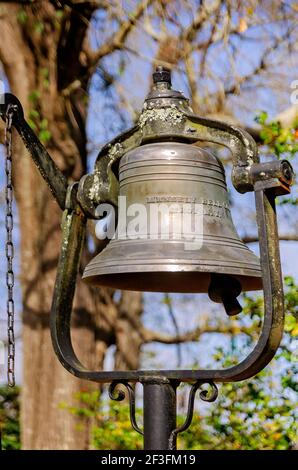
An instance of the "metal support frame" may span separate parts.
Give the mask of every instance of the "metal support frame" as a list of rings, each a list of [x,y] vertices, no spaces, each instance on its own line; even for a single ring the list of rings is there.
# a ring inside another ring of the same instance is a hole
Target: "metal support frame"
[[[122,384],[126,389],[130,402],[130,415],[132,426],[137,432],[142,433],[136,422],[135,413],[134,383],[141,382],[144,388],[144,441],[146,449],[175,449],[177,434],[187,429],[191,422],[196,391],[205,383],[211,385],[211,393],[201,392],[199,397],[206,401],[214,401],[217,396],[216,382],[232,382],[247,379],[258,373],[270,362],[278,347],[282,336],[284,319],[283,296],[275,205],[275,196],[289,193],[293,175],[292,166],[286,161],[279,162],[259,163],[257,147],[251,136],[240,129],[216,121],[212,121],[193,115],[187,101],[181,94],[168,90],[151,93],[146,102],[138,124],[105,146],[98,156],[93,173],[82,178],[80,182],[67,187],[66,179],[57,167],[24,118],[21,104],[14,95],[6,94],[0,105],[0,114],[3,119],[8,105],[14,105],[13,124],[22,138],[42,176],[45,180],[58,204],[64,210],[62,226],[62,241],[51,311],[51,333],[54,350],[63,367],[72,374],[83,379],[100,383],[110,383],[110,398],[120,401],[126,396],[122,391],[116,393],[116,387]],[[258,341],[252,352],[238,365],[222,370],[180,370],[90,371],[83,366],[77,357],[72,346],[70,327],[73,300],[81,253],[84,242],[87,218],[95,218],[95,208],[99,202],[111,202],[116,205],[118,187],[117,174],[117,163],[125,152],[146,142],[159,139],[182,140],[189,142],[208,141],[228,147],[233,155],[233,184],[239,192],[255,191],[255,195],[264,295],[264,317],[262,330]],[[176,388],[181,381],[191,383],[187,416],[184,425],[176,428]],[[163,112],[167,112],[167,119],[159,118]],[[90,197],[90,188],[95,190]]]
[[[109,391],[109,397],[113,400],[120,401],[125,399],[126,393],[120,389],[117,392],[116,388],[121,386],[125,388],[129,399],[131,425],[135,431],[144,436],[144,449],[149,450],[175,450],[177,438],[178,434],[188,429],[191,424],[193,417],[195,396],[197,391],[204,383],[199,381],[194,383],[191,387],[189,394],[188,404],[186,417],[184,423],[178,427],[176,423],[177,406],[176,399],[176,392],[179,385],[179,380],[169,380],[166,378],[158,376],[143,377],[140,381],[143,385],[143,415],[144,431],[140,429],[136,421],[135,410],[135,390],[128,382],[120,381],[114,381],[110,384]],[[209,389],[202,389],[199,395],[201,399],[206,402],[211,402],[215,401],[218,395],[218,390],[215,384],[210,382]]]
[[[8,105],[12,106],[13,114],[13,125],[22,139],[41,175],[47,184],[53,196],[62,210],[64,210],[68,184],[67,180],[63,174],[58,168],[34,132],[25,119],[22,105],[15,95],[8,93],[0,96],[0,116],[4,121]]]
[[[161,370],[157,375],[172,380],[180,380],[184,382],[202,381],[221,382],[240,381],[251,377],[259,372],[270,362],[276,351],[282,336],[284,315],[282,282],[279,253],[277,228],[275,208],[275,188],[263,190],[262,184],[257,185],[255,194],[256,202],[258,227],[261,249],[261,262],[264,292],[264,308],[265,312],[262,330],[259,340],[252,352],[240,364],[224,370],[180,370],[178,374],[177,370]],[[156,376],[156,370],[136,371],[89,371],[80,362],[73,349],[70,334],[70,323],[75,285],[75,281],[79,267],[79,255],[83,245],[86,220],[79,210],[66,209],[63,219],[62,231],[63,237],[54,292],[51,316],[51,329],[54,349],[60,361],[67,370],[77,377],[101,383],[114,381],[114,380],[135,382],[140,381],[143,377]]]
[[[143,400],[144,406],[143,410],[144,418],[144,448],[147,450],[160,450],[167,449],[171,446],[173,451],[176,447],[176,435],[172,438],[170,444],[169,442],[173,432],[176,428],[176,394],[177,382],[160,377],[145,377],[142,379],[144,399]]]

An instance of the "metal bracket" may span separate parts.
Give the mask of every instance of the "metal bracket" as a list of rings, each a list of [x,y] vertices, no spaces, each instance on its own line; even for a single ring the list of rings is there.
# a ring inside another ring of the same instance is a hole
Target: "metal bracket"
[[[93,173],[84,176],[80,182],[78,193],[78,200],[86,213],[89,217],[96,218],[95,211],[97,206],[102,202],[110,202],[116,206],[119,191],[118,174],[119,161],[126,152],[148,142],[166,140],[173,141],[182,141],[194,144],[201,142],[209,142],[224,146],[231,151],[233,158],[233,184],[239,192],[253,191],[253,185],[249,172],[252,165],[259,163],[258,148],[253,138],[246,132],[240,128],[217,121],[207,119],[194,115],[184,96],[172,90],[161,93],[150,93],[145,102],[143,109],[136,126],[121,134],[104,146],[98,154]]]
[[[178,379],[184,382],[200,381],[205,382],[230,382],[243,380],[253,376],[263,369],[270,361],[278,348],[283,332],[284,311],[283,302],[283,287],[281,274],[275,205],[275,189],[264,189],[259,187],[258,181],[255,185],[255,192],[257,219],[261,252],[261,262],[264,293],[264,316],[263,325],[260,337],[253,351],[239,364],[230,368],[222,370],[163,370],[158,372],[160,376],[173,380]],[[104,383],[116,381],[135,382],[140,381],[142,377],[155,376],[157,372],[153,370],[145,371],[140,370],[128,371],[90,371],[81,364],[74,352],[72,345],[70,331],[70,322],[76,278],[79,269],[80,253],[83,245],[86,222],[86,218],[77,211],[66,211],[62,228],[63,236],[54,292],[51,316],[51,328],[53,345],[56,353],[61,363],[69,372],[78,377],[92,381]]]
[[[118,401],[123,401],[127,395],[122,390],[116,391],[116,387],[120,385],[125,386],[128,396],[129,400],[130,414],[130,421],[133,429],[137,432],[142,435],[144,434],[137,424],[136,420],[135,409],[135,391],[133,387],[129,383],[125,381],[113,381],[109,387],[109,396],[111,400]]]
[[[175,450],[175,444],[177,435],[185,431],[190,427],[193,417],[194,407],[194,403],[197,390],[206,383],[198,381],[192,385],[189,393],[188,406],[186,418],[183,424],[172,431],[169,440],[169,447],[168,445],[169,450]],[[201,400],[208,402],[213,402],[217,399],[218,395],[218,389],[216,385],[212,382],[206,382],[210,386],[210,390],[202,390],[199,395]]]
[[[93,216],[94,203],[100,201],[112,201],[115,205],[118,192],[117,171],[117,162],[126,151],[150,140],[165,138],[184,139],[191,143],[198,141],[206,141],[224,145],[230,149],[233,155],[234,168],[233,172],[234,186],[241,192],[255,190],[259,238],[262,248],[261,252],[265,305],[264,323],[260,338],[255,348],[247,358],[238,365],[226,370],[179,370],[179,378],[183,381],[204,381],[224,382],[240,380],[250,377],[260,371],[273,357],[281,338],[283,329],[283,297],[274,199],[277,194],[283,194],[289,190],[293,173],[290,164],[283,162],[272,162],[265,168],[264,164],[260,164],[256,145],[252,137],[240,129],[222,123],[201,118],[187,111],[187,105],[175,95],[162,98],[158,96],[148,100],[139,120],[138,125],[115,139],[103,148],[98,157],[95,167],[95,174],[84,177],[75,189],[75,197],[71,188],[63,220],[63,240],[57,273],[51,319],[51,327],[53,343],[57,355],[64,367],[76,376],[98,382],[112,382],[116,380],[136,382],[145,376],[155,375],[157,371],[128,371],[98,372],[88,371],[78,360],[73,350],[70,334],[70,319],[76,279],[85,232],[86,218],[80,206],[87,212],[89,216]],[[15,106],[13,123],[23,140],[41,174],[49,186],[60,207],[64,210],[67,197],[67,180],[57,167],[24,118],[22,106],[14,95],[4,94],[4,104],[0,105],[0,115],[4,119],[8,104]],[[177,379],[177,371],[165,370],[159,374],[170,379]],[[158,108],[162,110],[153,120],[151,111]],[[169,109],[170,115],[165,120],[164,109]],[[91,189],[95,194],[91,195]]]
[[[130,149],[140,145],[141,141],[141,134],[138,125],[125,132],[104,146],[100,152],[97,158],[94,170],[91,174],[83,176],[79,183],[77,199],[86,214],[91,218],[97,218],[96,213],[97,206],[101,203],[110,203],[116,207],[118,206],[119,184],[117,173],[117,164],[124,153]]]
[[[96,207],[103,202],[111,203],[116,207],[118,203],[119,184],[117,173],[117,169],[120,158],[128,151],[146,142],[158,139],[185,140],[191,143],[202,141],[215,143],[229,148],[233,156],[233,182],[236,189],[240,192],[252,191],[257,179],[266,180],[269,176],[278,179],[282,184],[277,183],[276,195],[285,194],[280,187],[289,188],[290,184],[286,173],[293,175],[293,169],[286,160],[259,164],[257,147],[252,137],[244,131],[234,126],[230,126],[224,123],[199,117],[190,112],[187,100],[182,96],[161,98],[147,98],[137,125],[120,135],[104,146],[100,152],[96,161],[94,172],[83,176],[79,183],[76,197],[86,215],[92,218],[96,218]],[[41,175],[45,180],[58,204],[64,211],[68,185],[66,179],[24,118],[23,108],[18,99],[12,94],[6,93],[0,97],[0,116],[4,121],[8,106],[13,107],[13,124],[21,137]]]
[[[67,180],[63,174],[58,168],[53,160],[25,119],[22,106],[19,100],[13,94],[7,93],[0,96],[0,116],[5,122],[6,111],[9,106],[13,106],[13,114],[12,123],[22,139],[31,156],[41,175],[49,187],[51,192],[62,210],[65,208],[65,201],[68,183]]]
[[[177,113],[175,130],[171,135],[172,139],[184,138],[191,143],[200,140],[215,142],[226,146],[232,150],[234,161],[234,185],[242,192],[253,189],[255,192],[260,245],[262,245],[261,256],[265,303],[265,312],[263,328],[260,338],[255,348],[247,358],[238,365],[226,370],[179,370],[179,378],[183,381],[205,381],[224,382],[240,380],[253,376],[263,368],[273,357],[280,341],[283,329],[283,297],[274,199],[276,195],[288,192],[292,177],[292,168],[288,163],[282,162],[274,163],[269,169],[258,163],[257,149],[253,139],[240,129],[187,114],[185,110],[185,103],[180,106],[179,101],[172,107],[174,98],[162,98],[161,108],[168,105]],[[57,167],[24,118],[22,106],[14,95],[6,94],[0,106],[0,115],[4,119],[8,104],[15,106],[13,123],[23,140],[41,174],[49,186],[60,207],[64,209],[68,199],[63,219],[63,239],[56,280],[51,318],[51,327],[53,343],[57,355],[64,367],[76,376],[98,382],[111,382],[116,380],[137,382],[144,376],[156,375],[156,371],[93,371],[88,371],[77,359],[72,346],[70,334],[70,321],[76,278],[79,267],[80,255],[83,244],[86,224],[86,217],[81,208],[87,206],[82,203],[83,197],[87,198],[87,177],[76,186],[74,195],[71,188],[67,196],[67,180]],[[149,112],[148,119],[141,115],[138,125],[113,141],[102,149],[96,163],[96,173],[91,177],[90,184],[95,176],[101,181],[98,192],[100,199],[116,201],[117,187],[116,166],[123,153],[128,149],[155,138],[168,137],[173,124],[159,116],[156,123],[160,131],[158,135],[149,133],[157,127],[150,122]],[[165,370],[159,374],[170,379],[177,379],[177,371]],[[144,113],[150,110],[150,101]],[[80,201],[81,206],[75,202]]]
[[[261,264],[263,276],[265,313],[262,331],[258,343],[246,359],[236,366],[223,370],[185,370],[179,371],[167,370],[159,371],[159,375],[170,380],[213,382],[225,382],[243,380],[254,375],[265,367],[273,357],[279,344],[283,330],[283,296],[275,208],[275,196],[289,191],[293,173],[290,164],[283,162],[272,162],[260,165],[257,146],[252,137],[244,131],[236,127],[196,116],[192,113],[187,100],[180,94],[163,86],[148,96],[136,126],[119,136],[102,148],[96,161],[94,173],[83,178],[79,184],[77,199],[91,218],[95,216],[95,206],[109,197],[117,204],[116,198],[118,190],[117,166],[121,157],[129,150],[149,141],[171,140],[186,141],[193,144],[199,141],[205,141],[223,145],[230,149],[233,156],[233,183],[238,192],[255,191],[259,237],[261,248]],[[156,371],[89,371],[79,362],[72,348],[69,329],[74,288],[68,288],[78,271],[79,259],[77,254],[80,250],[85,221],[79,222],[74,212],[68,212],[63,227],[63,241],[53,302],[51,326],[54,347],[59,359],[67,370],[79,377],[98,382],[128,381],[136,382],[145,377],[156,375]]]
[[[189,394],[187,412],[184,423],[171,431],[167,448],[173,451],[176,447],[176,441],[177,435],[188,429],[191,424],[193,417],[195,399],[197,390],[204,385],[209,385],[209,390],[201,390],[200,395],[200,399],[206,402],[213,402],[217,399],[218,393],[218,387],[212,382],[205,382],[198,381],[191,385]],[[136,421],[135,408],[135,390],[128,382],[115,380],[109,386],[109,398],[116,401],[123,401],[126,397],[126,393],[120,389],[116,390],[116,388],[122,385],[126,390],[129,399],[130,421],[133,429],[140,434],[144,436],[144,431],[140,429]],[[157,384],[161,383],[157,379]],[[157,411],[152,410],[153,413]]]

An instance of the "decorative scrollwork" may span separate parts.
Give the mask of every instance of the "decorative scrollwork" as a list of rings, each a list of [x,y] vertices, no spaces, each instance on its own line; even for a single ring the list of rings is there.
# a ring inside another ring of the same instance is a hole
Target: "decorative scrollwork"
[[[139,427],[136,421],[135,410],[135,391],[133,387],[129,383],[125,381],[114,381],[110,384],[108,392],[111,400],[118,401],[122,401],[126,398],[126,394],[123,390],[119,389],[116,390],[117,387],[121,385],[125,387],[128,395],[129,400],[130,414],[130,421],[132,426],[135,431],[142,435],[143,435],[143,431]]]
[[[169,440],[169,450],[173,450],[175,447],[175,443],[177,435],[182,432],[188,429],[191,424],[193,417],[194,406],[194,402],[197,390],[204,384],[208,384],[211,388],[207,390],[202,390],[199,395],[202,400],[206,402],[211,402],[215,401],[218,395],[218,389],[214,382],[207,382],[197,381],[192,385],[190,390],[188,402],[188,406],[186,418],[183,424],[172,431]]]
[[[210,387],[210,389],[208,390],[202,390],[199,395],[201,400],[208,402],[213,402],[217,399],[218,395],[218,389],[215,383],[211,382],[207,382]]]
[[[120,401],[124,400],[126,395],[124,391],[120,389],[116,390],[116,389],[118,385],[122,385],[126,386],[128,385],[127,383],[114,381],[114,382],[111,383],[108,390],[109,396],[110,399],[114,401]]]

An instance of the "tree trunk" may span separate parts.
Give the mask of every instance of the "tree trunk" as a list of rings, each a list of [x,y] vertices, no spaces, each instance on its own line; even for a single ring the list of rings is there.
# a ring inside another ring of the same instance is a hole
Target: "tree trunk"
[[[140,351],[141,347],[144,342],[141,333],[142,330],[140,317],[143,311],[142,298],[142,293],[138,292],[123,292],[118,308],[118,315],[117,322],[115,326],[116,345],[117,347],[115,357],[115,370],[135,370],[139,368],[140,364]]]
[[[21,237],[21,262],[20,275],[23,299],[23,375],[21,423],[22,427],[22,449],[87,449],[89,440],[89,426],[85,423],[80,427],[79,419],[63,408],[62,404],[75,405],[75,396],[86,384],[66,372],[56,358],[52,349],[49,328],[49,316],[60,244],[60,234],[61,212],[19,140],[13,158],[14,185],[19,214]],[[67,64],[70,55],[60,58],[60,73],[57,55],[67,48],[67,40],[61,45],[61,30],[66,24],[59,18],[51,2],[41,2],[24,10],[20,6],[12,4],[2,4],[0,22],[1,37],[0,56],[12,92],[17,95],[24,107],[25,115],[30,118],[35,131],[44,142],[57,164],[71,180],[78,180],[85,170],[86,153],[84,129],[74,117],[72,105],[62,92],[61,84],[67,84],[67,77],[72,75],[75,80],[77,62],[73,61],[73,70],[62,71],[63,64]],[[111,291],[94,291],[79,281],[77,288],[73,329],[73,341],[83,364],[101,369],[106,349],[114,338],[113,326],[117,313]],[[86,25],[76,19],[76,41],[83,41]],[[96,311],[104,314],[100,320],[93,315]],[[74,50],[75,42],[69,45]],[[105,318],[114,319],[109,323]],[[68,34],[73,34],[68,26]]]

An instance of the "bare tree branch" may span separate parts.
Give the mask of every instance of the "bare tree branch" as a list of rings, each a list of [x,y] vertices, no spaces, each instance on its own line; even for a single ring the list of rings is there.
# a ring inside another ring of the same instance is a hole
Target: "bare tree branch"
[[[255,332],[254,328],[241,327],[234,325],[226,326],[222,325],[218,325],[215,327],[206,325],[206,327],[199,326],[193,330],[181,335],[177,336],[175,335],[173,336],[150,330],[146,328],[142,328],[141,333],[145,343],[157,342],[165,344],[172,344],[188,342],[193,341],[197,341],[200,337],[202,335],[206,333],[211,333],[226,334],[233,335],[241,333],[251,336],[253,336]]]
[[[143,0],[138,6],[135,12],[129,16],[129,19],[122,24],[119,29],[113,37],[108,40],[99,48],[95,51],[91,50],[89,45],[85,44],[83,51],[86,56],[86,60],[89,68],[94,69],[100,59],[114,51],[122,48],[127,37],[135,25],[137,20],[143,15],[145,11],[152,2],[154,0]]]
[[[270,63],[268,59],[271,53],[277,50],[280,45],[286,40],[287,40],[289,35],[289,31],[286,31],[286,33],[280,36],[275,38],[274,43],[267,47],[264,51],[258,65],[249,73],[239,78],[238,82],[229,87],[225,89],[225,94],[228,95],[233,94],[239,92],[240,87],[256,76],[260,75],[262,72],[266,71]]]
[[[172,299],[171,299],[169,294],[165,292],[164,297],[164,301],[168,308],[168,312],[169,314],[175,330],[176,336],[177,337],[181,336],[180,335],[179,328],[174,312],[172,303]],[[182,363],[182,359],[180,343],[177,343],[177,367],[180,367]]]
[[[298,235],[296,234],[290,234],[288,235],[280,235],[279,238],[280,241],[298,241]],[[242,239],[244,243],[254,243],[259,241],[259,238],[256,236],[244,236],[246,237],[242,237]]]

